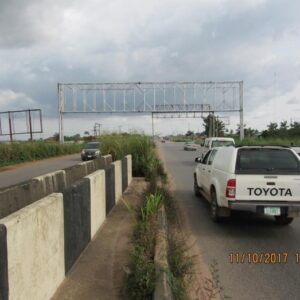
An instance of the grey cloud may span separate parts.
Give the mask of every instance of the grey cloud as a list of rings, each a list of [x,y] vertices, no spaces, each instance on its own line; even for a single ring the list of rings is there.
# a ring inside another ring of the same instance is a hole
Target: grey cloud
[[[0,47],[5,48],[24,48],[44,42],[49,38],[49,32],[53,31],[58,20],[62,18],[62,13],[64,5],[68,4],[69,0],[59,3],[57,7],[52,1],[48,0],[38,1],[40,0],[28,0],[24,1],[20,0],[14,0],[4,1],[6,0],[0,2]]]
[[[0,50],[15,51],[8,57],[10,61],[27,61],[32,78],[16,69],[5,73],[0,71],[0,88],[4,89],[8,87],[16,91],[23,92],[49,109],[45,112],[48,116],[57,114],[57,82],[79,82],[152,81],[193,80],[197,81],[212,80],[245,80],[245,106],[248,112],[254,109],[262,102],[273,96],[274,79],[273,74],[277,72],[276,94],[278,96],[289,90],[298,81],[295,74],[299,74],[299,67],[291,66],[287,61],[277,62],[263,67],[258,66],[254,56],[251,61],[236,49],[259,46],[260,44],[278,42],[287,34],[296,35],[299,31],[298,13],[300,9],[300,1],[290,1],[289,4],[279,0],[270,0],[261,5],[239,13],[232,13],[230,5],[223,13],[206,18],[202,10],[191,10],[191,16],[180,20],[173,19],[165,12],[162,19],[159,14],[143,24],[136,24],[125,45],[118,45],[109,36],[99,42],[95,30],[93,39],[83,41],[75,35],[73,43],[74,52],[68,52],[65,45],[55,44],[50,46],[50,53],[46,49],[40,53],[35,51],[33,46],[43,43],[47,46],[48,40],[47,26],[55,26],[62,16],[64,8],[71,4],[71,0],[59,2],[59,7],[53,5],[53,1],[48,0],[44,1],[33,0],[29,1],[13,0],[0,2]],[[32,52],[32,58],[22,56],[22,47],[28,47]],[[254,87],[265,92],[256,96],[253,92]],[[43,72],[42,67],[45,60],[48,72]],[[290,51],[292,46],[286,45],[286,52]],[[240,56],[240,62],[236,61],[236,56]]]
[[[298,99],[294,98],[290,99],[288,102],[287,100],[287,104],[299,104],[300,102]]]

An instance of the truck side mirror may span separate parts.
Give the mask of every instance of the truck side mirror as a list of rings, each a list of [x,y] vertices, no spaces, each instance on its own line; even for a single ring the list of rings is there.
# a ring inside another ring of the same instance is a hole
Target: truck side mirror
[[[202,162],[202,158],[200,157],[196,157],[195,160],[196,163],[201,163]]]

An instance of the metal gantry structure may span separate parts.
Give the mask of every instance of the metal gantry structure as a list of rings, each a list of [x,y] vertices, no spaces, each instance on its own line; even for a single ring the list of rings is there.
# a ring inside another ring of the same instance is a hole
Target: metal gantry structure
[[[69,114],[114,114],[151,114],[152,118],[152,131],[153,129],[153,118],[166,117],[200,117],[206,113],[239,113],[240,117],[240,137],[242,140],[244,136],[243,125],[243,81],[232,81],[214,82],[211,81],[207,82],[140,82],[118,83],[58,83],[58,94],[59,126],[60,142],[64,144],[64,115]]]

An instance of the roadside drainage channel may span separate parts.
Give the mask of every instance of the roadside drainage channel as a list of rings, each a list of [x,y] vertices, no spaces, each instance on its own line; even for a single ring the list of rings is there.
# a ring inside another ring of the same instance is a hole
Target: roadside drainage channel
[[[168,259],[168,251],[167,228],[167,220],[165,210],[163,205],[159,210],[157,216],[158,231],[157,232],[155,251],[155,255],[154,259],[156,278],[156,285],[153,297],[153,300],[173,300],[172,293],[168,277],[169,270]]]

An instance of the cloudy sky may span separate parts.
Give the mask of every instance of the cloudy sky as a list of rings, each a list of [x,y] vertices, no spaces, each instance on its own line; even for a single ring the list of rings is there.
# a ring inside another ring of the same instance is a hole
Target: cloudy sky
[[[0,111],[33,108],[42,108],[43,114],[45,137],[58,131],[57,110],[57,82],[115,82],[148,81],[211,81],[244,80],[245,122],[247,126],[263,130],[269,122],[286,120],[300,121],[300,1],[296,0],[187,0],[183,1],[173,0],[130,0],[126,1],[118,0],[103,1],[99,0],[63,0],[59,1],[43,0],[0,0]],[[65,123],[65,134],[81,133],[92,128],[95,121],[103,124],[102,130],[144,130],[151,133],[151,122],[149,117],[133,117],[119,116],[105,119],[102,115],[92,120],[83,118],[80,122],[70,116]],[[155,130],[163,134],[185,132],[189,129],[196,131],[202,130],[201,119],[186,119],[184,120],[156,120]],[[230,119],[230,127],[235,129],[239,117],[233,115]]]

